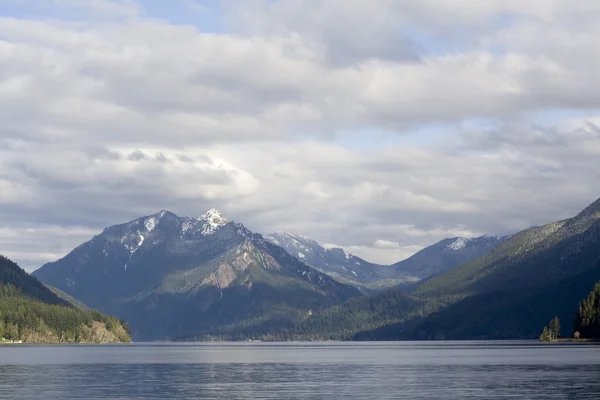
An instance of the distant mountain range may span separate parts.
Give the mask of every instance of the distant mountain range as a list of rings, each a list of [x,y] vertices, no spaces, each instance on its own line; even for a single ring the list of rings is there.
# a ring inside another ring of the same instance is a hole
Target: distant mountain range
[[[375,289],[380,290],[411,285],[472,260],[490,251],[508,237],[484,236],[472,239],[459,237],[443,240],[420,251],[408,259],[389,266],[374,264],[346,252],[340,248],[326,249],[316,241],[308,237],[283,231],[267,234],[264,238],[274,244],[283,247],[291,255],[338,280],[355,286],[362,289]]]
[[[365,298],[358,298],[315,314],[297,331],[308,337],[357,339],[362,340],[420,339],[493,339],[538,338],[544,325],[556,315],[563,321],[563,335],[569,336],[574,328],[573,323],[580,301],[586,297],[600,276],[600,198],[573,218],[527,229],[508,238],[486,254],[451,270],[424,281],[410,293],[387,293]],[[342,321],[352,321],[352,325],[345,329],[340,327]]]
[[[282,231],[278,231],[264,236],[266,240],[285,249],[289,254],[340,281],[348,283],[360,287],[377,281],[381,279],[381,270],[386,267],[368,262],[358,257],[347,253],[341,248],[326,249],[316,241],[305,236],[290,233]]]
[[[356,288],[339,282],[291,256],[282,248],[266,241],[259,235],[252,233],[241,224],[229,221],[213,208],[197,218],[181,217],[166,211],[107,228],[100,234],[75,249],[62,259],[45,265],[33,273],[42,281],[82,301],[89,306],[118,316],[128,321],[136,339],[201,339],[217,337],[231,339],[259,337],[270,332],[289,328],[315,311],[344,301],[361,293]]]
[[[512,236],[446,239],[426,248],[405,260],[390,266],[373,264],[338,249],[327,249],[308,237],[282,232],[261,236],[250,231],[241,224],[229,221],[214,208],[197,218],[181,217],[167,211],[108,228],[61,259],[41,268],[33,274],[67,298],[73,297],[92,307],[128,320],[136,339],[278,339],[282,340],[347,339],[367,340],[416,339],[537,338],[542,327],[557,314],[562,321],[573,321],[578,305],[600,278],[600,203],[599,199],[573,218],[527,229]],[[373,295],[373,288],[391,287],[396,289]]]
[[[412,284],[455,267],[488,251],[504,239],[494,237],[446,239],[393,266],[383,266],[367,262],[340,249],[327,249],[308,237],[281,232],[263,236],[251,232],[239,223],[231,222],[214,208],[198,217],[180,217],[166,210],[122,224],[111,226],[58,261],[45,265],[33,274],[62,296],[127,320],[136,340],[221,338],[230,339],[259,338],[274,332],[291,331],[314,313],[360,295],[382,289]]]
[[[391,276],[403,276],[407,282],[415,283],[440,274],[453,269],[465,263],[478,258],[494,249],[500,244],[510,237],[508,236],[501,237],[484,235],[476,238],[470,238],[458,237],[445,239],[422,250],[405,260],[399,262],[391,266]]]
[[[433,299],[449,306],[425,320],[412,334],[418,338],[443,338],[488,337],[494,338],[539,337],[541,327],[556,315],[567,322],[565,329],[572,330],[575,312],[581,299],[585,297],[600,278],[600,199],[572,218],[525,230],[513,236],[489,253],[429,281],[416,290],[414,294],[422,298]]]

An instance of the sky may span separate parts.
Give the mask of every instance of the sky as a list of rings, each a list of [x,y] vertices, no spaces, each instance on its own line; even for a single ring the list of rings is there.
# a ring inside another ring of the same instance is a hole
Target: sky
[[[573,215],[600,196],[600,4],[595,0],[213,0],[0,0],[0,252],[30,271],[59,258],[107,227],[166,209],[181,215],[198,215],[213,207],[256,232],[268,233],[279,229],[306,235],[328,246],[339,246],[374,263],[394,263],[446,237],[508,234]]]

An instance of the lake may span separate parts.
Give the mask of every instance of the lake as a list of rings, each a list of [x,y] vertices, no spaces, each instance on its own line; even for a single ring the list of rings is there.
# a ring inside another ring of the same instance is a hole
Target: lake
[[[480,399],[503,398],[528,399],[600,399],[600,346],[592,344],[543,344],[536,342],[408,342],[362,343],[243,343],[158,344],[50,346],[0,345],[0,399],[161,399],[170,398],[193,399],[428,399]]]

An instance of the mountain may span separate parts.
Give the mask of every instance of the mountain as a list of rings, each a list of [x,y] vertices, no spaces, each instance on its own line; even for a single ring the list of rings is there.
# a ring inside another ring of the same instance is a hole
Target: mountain
[[[563,321],[573,321],[579,300],[586,296],[600,277],[600,199],[572,218],[525,230],[511,237],[487,254],[426,282],[413,292],[414,296],[427,300],[433,313],[424,319],[410,334],[410,338],[421,339],[441,338],[450,339],[489,338],[538,338],[542,326],[557,315]]]
[[[588,207],[576,216],[572,218],[525,230],[513,236],[487,254],[424,284],[415,292],[421,295],[462,296],[467,294],[493,291],[497,290],[540,287],[594,267],[600,259],[600,252],[597,248],[600,231],[600,200]]]
[[[370,263],[358,257],[347,253],[341,248],[326,249],[316,241],[308,237],[281,231],[264,236],[266,240],[282,247],[292,255],[302,261],[342,282],[350,284],[361,289],[365,293],[372,293],[374,289],[381,291],[395,287],[405,289],[423,280],[456,267],[466,262],[474,259],[492,250],[507,237],[485,236],[471,239],[458,237],[443,240],[420,251],[411,257],[391,266],[387,266]]]
[[[407,281],[413,282],[417,282],[455,268],[460,265],[475,259],[495,249],[498,245],[506,240],[508,236],[501,237],[485,235],[477,238],[468,238],[458,237],[445,239],[420,251],[409,258],[392,265],[391,270],[391,274],[395,276],[404,276]]]
[[[118,316],[128,321],[136,339],[150,340],[161,339],[194,339],[219,338],[234,339],[257,338],[275,331],[289,329],[315,311],[337,304],[361,294],[356,288],[340,283],[291,256],[282,248],[265,241],[260,235],[252,233],[241,224],[229,221],[214,208],[199,217],[181,217],[166,211],[107,228],[100,234],[75,249],[62,259],[45,265],[33,273],[40,280],[82,301],[89,306]]]
[[[359,287],[377,281],[381,279],[381,270],[387,267],[368,262],[358,257],[347,253],[341,248],[326,249],[314,240],[307,237],[282,231],[278,231],[264,236],[264,239],[275,245],[280,246],[293,256],[320,271],[340,281],[355,285]]]
[[[94,311],[85,311],[74,308],[66,301],[60,298],[35,278],[28,274],[16,264],[0,255],[0,339],[5,337],[11,340],[21,340],[26,343],[100,343],[129,342],[130,338],[127,326],[117,319],[103,315]]]
[[[359,298],[316,313],[303,323],[305,338],[324,336],[333,338],[362,340],[497,339],[538,338],[544,325],[557,316],[563,322],[563,336],[571,334],[579,304],[600,278],[600,199],[574,217],[538,227],[532,227],[507,238],[499,238],[498,244],[490,251],[457,267],[422,280],[410,293],[390,292],[367,298]],[[469,243],[458,240],[444,241],[430,247],[440,252],[468,248]],[[472,241],[484,241],[489,238],[483,237]],[[336,326],[337,332],[331,331],[330,326]],[[416,265],[427,265],[422,261]]]

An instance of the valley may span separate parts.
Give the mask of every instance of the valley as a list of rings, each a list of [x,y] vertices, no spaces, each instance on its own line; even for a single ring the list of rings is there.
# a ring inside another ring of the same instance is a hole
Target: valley
[[[505,237],[450,238],[431,245],[405,260],[392,265],[377,265],[335,248],[326,249],[311,238],[281,231],[263,236],[252,232],[213,209],[196,218],[178,216],[166,210],[122,224],[109,227],[59,260],[43,266],[32,274],[52,289],[50,294],[81,309],[95,309],[127,321],[134,340],[431,340],[536,338],[547,321],[557,315],[564,321],[573,321],[578,306],[600,278],[600,199],[572,218],[529,229]],[[568,337],[573,327],[567,323],[563,328]]]

